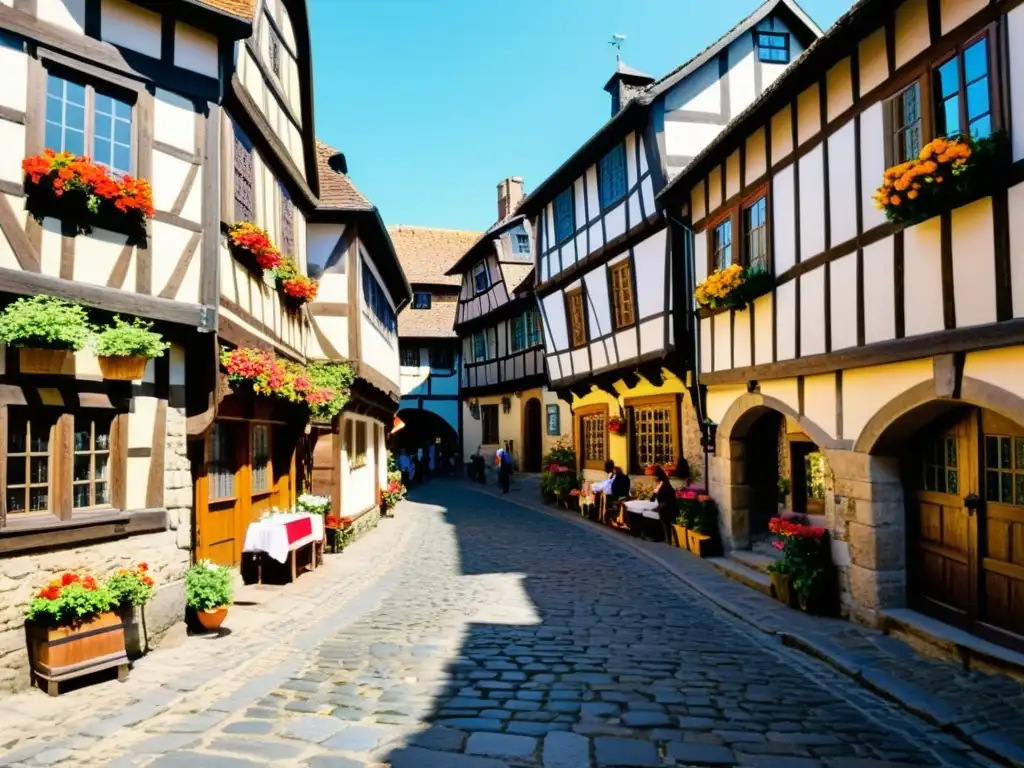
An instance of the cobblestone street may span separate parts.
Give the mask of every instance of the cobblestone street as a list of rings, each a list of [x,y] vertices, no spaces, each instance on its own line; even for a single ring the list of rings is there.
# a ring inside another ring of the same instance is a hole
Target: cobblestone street
[[[1,765],[233,766],[280,765],[452,768],[745,765],[780,768],[992,765],[959,742],[884,701],[825,664],[791,649],[716,608],[655,564],[609,538],[552,516],[472,491],[465,484],[437,481],[415,492],[390,519],[339,558],[361,566],[362,581],[315,582],[302,593],[306,612],[283,613],[265,630],[240,628],[220,639],[189,638],[180,648],[158,650],[140,662],[126,685],[105,684],[50,701],[37,692],[0,701],[0,717],[15,716],[18,734],[0,732]],[[26,707],[46,705],[45,715],[37,724]]]

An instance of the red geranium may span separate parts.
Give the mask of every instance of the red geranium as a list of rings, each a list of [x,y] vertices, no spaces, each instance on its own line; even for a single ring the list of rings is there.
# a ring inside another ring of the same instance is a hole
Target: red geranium
[[[261,268],[265,270],[276,269],[281,263],[283,257],[273,243],[266,231],[251,222],[244,221],[236,224],[229,230],[229,237],[233,245],[252,254]]]
[[[776,517],[769,520],[769,528],[770,532],[785,537],[794,537],[819,540],[825,535],[826,531],[823,527],[806,525],[786,520],[782,518]]]
[[[295,276],[281,281],[281,288],[285,295],[299,303],[308,303],[312,301],[317,297],[319,282],[302,274],[296,274]]]
[[[49,187],[57,197],[61,197],[67,192],[82,192],[86,198],[86,205],[90,212],[97,213],[103,202],[112,202],[115,209],[121,213],[138,215],[142,218],[152,217],[155,213],[150,184],[145,180],[126,175],[115,177],[101,164],[96,163],[84,156],[76,156],[68,152],[57,152],[48,148],[40,155],[25,158],[22,163],[26,186],[42,188]],[[30,194],[35,190],[28,189]]]

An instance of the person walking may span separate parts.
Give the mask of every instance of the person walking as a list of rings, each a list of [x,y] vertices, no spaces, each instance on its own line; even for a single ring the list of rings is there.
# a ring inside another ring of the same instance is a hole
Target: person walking
[[[496,463],[498,468],[499,482],[503,494],[508,494],[510,485],[510,479],[512,472],[512,457],[506,448],[500,447],[496,453]]]

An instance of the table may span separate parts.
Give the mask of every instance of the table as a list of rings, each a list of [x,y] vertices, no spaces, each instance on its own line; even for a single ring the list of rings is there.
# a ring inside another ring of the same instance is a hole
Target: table
[[[657,511],[657,503],[653,501],[637,500],[624,501],[624,506],[628,515],[640,518],[635,524],[632,520],[627,522],[630,532],[634,536],[639,536],[644,532],[645,526],[650,530],[650,525],[644,522],[649,520],[658,522],[660,528],[660,517]]]
[[[271,516],[252,523],[248,526],[242,552],[253,553],[260,558],[258,582],[262,583],[262,556],[268,556],[275,561],[282,564],[290,561],[291,581],[297,577],[296,552],[307,546],[311,548],[311,569],[315,570],[321,558],[324,536],[324,520],[323,516],[304,513],[285,513]]]

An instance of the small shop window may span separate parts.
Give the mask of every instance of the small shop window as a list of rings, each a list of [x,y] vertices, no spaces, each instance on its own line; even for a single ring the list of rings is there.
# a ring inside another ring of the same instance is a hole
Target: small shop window
[[[580,447],[584,469],[602,469],[606,458],[607,428],[607,410],[603,409],[592,412],[584,412],[580,417]]]
[[[480,405],[482,428],[482,440],[484,445],[494,445],[499,443],[498,414],[498,404]]]
[[[10,408],[7,440],[6,489],[6,507],[8,515],[30,512],[50,512],[50,446],[55,425],[55,418],[36,415],[30,418],[27,409]]]
[[[251,461],[252,483],[251,492],[256,493],[267,492],[270,488],[270,454],[271,446],[270,427],[266,425],[253,425],[251,436]]]
[[[235,450],[230,427],[222,423],[215,423],[211,431],[209,453],[206,471],[209,487],[209,500],[235,498],[235,475],[236,471]]]
[[[633,326],[635,320],[631,268],[631,259],[628,257],[611,268],[615,331]]]
[[[362,467],[366,465],[367,461],[367,423],[363,421],[356,421],[354,424],[355,435],[354,448],[350,464],[354,468]]]
[[[110,463],[112,414],[95,412],[82,412],[74,416],[73,455],[73,508],[78,509],[110,505]]]
[[[1016,506],[1024,506],[1024,438],[985,434],[985,497],[987,501]]]
[[[674,398],[644,402],[632,405],[632,430],[634,449],[637,465],[633,472],[639,472],[648,466],[670,463],[677,461],[677,421],[678,407]]]

